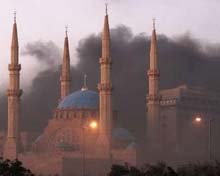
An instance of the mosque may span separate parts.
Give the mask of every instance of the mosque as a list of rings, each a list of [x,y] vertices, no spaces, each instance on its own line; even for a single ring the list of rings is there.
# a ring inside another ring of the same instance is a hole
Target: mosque
[[[211,139],[206,134],[208,128],[210,128],[205,121],[210,117],[215,117],[216,125],[220,114],[219,106],[220,104],[220,98],[219,94],[208,91],[201,88],[191,87],[184,85],[175,88],[164,90],[160,90],[159,85],[160,72],[158,66],[156,29],[154,24],[151,38],[150,59],[150,67],[147,73],[149,80],[149,86],[146,103],[146,115],[147,123],[146,138],[142,146],[127,129],[122,128],[117,124],[118,112],[112,109],[112,98],[113,86],[111,80],[111,69],[113,58],[111,58],[110,47],[110,35],[108,14],[106,10],[102,35],[102,54],[99,61],[100,67],[100,82],[98,85],[98,93],[89,89],[86,83],[86,75],[82,88],[75,92],[71,92],[71,81],[69,44],[67,31],[65,37],[63,55],[63,59],[60,80],[60,86],[61,90],[59,104],[54,110],[50,119],[42,134],[33,140],[29,140],[26,134],[20,132],[19,126],[20,110],[20,106],[22,91],[20,88],[20,72],[18,40],[16,20],[14,21],[12,37],[11,54],[11,62],[8,67],[9,73],[9,86],[7,91],[8,101],[8,122],[7,135],[1,133],[0,140],[1,148],[4,158],[13,159],[18,158],[29,168],[36,174],[57,174],[66,176],[69,175],[96,175],[105,174],[113,163],[122,163],[126,162],[132,165],[137,165],[140,160],[144,162],[149,162],[158,160],[173,161],[187,160],[191,158],[200,159],[206,159],[210,153],[217,158],[220,153],[217,149],[220,144],[212,144],[207,148],[207,140]],[[199,127],[193,124],[195,116],[202,121]],[[199,149],[192,148],[197,142],[201,143]],[[214,141],[215,135],[214,130],[213,131],[212,141]],[[213,146],[216,150],[211,150]],[[192,157],[192,150],[194,154]]]
[[[71,92],[71,86],[70,59],[68,35],[66,30],[63,54],[63,59],[60,80],[60,91],[61,89],[59,104],[54,110],[52,116],[42,134],[32,141],[28,140],[29,134],[24,134],[19,131],[20,104],[22,92],[20,89],[20,74],[21,66],[19,62],[18,40],[16,18],[13,27],[11,53],[11,62],[9,65],[9,71],[10,79],[8,91],[8,130],[3,149],[3,154],[4,158],[14,159],[18,158],[23,162],[26,167],[31,169],[34,173],[41,174],[51,174],[74,175],[83,173],[84,175],[93,174],[100,174],[109,169],[112,163],[122,163],[125,161],[135,165],[136,163],[136,138],[126,129],[120,128],[117,122],[117,111],[112,109],[112,96],[113,86],[111,80],[111,71],[112,59],[110,56],[110,35],[107,8],[104,22],[104,26],[102,36],[102,55],[99,61],[100,65],[100,82],[98,86],[99,93],[88,89],[86,82],[86,74],[84,84],[81,89],[75,92]]]

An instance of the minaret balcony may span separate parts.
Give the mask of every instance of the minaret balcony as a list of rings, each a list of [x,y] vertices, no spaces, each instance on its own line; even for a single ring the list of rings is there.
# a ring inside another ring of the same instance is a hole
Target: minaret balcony
[[[13,64],[9,64],[8,66],[8,70],[11,71],[20,71],[21,69],[21,64],[16,64],[18,65]]]
[[[111,65],[112,64],[112,60],[109,56],[107,59],[107,57],[103,58],[105,57],[101,57],[99,61],[100,64],[103,65]]]
[[[161,98],[160,95],[148,95],[147,97],[147,101],[160,101]]]
[[[21,89],[17,90],[13,90],[9,89],[7,91],[7,95],[9,96],[20,97],[22,94],[22,90]]]
[[[60,79],[60,81],[67,82],[71,81],[71,80],[70,76],[61,76]]]
[[[98,90],[101,91],[110,91],[110,93],[113,89],[113,87],[111,83],[99,83],[98,86]]]
[[[148,70],[147,75],[148,73],[149,78],[150,76],[159,77],[160,73],[159,70]]]

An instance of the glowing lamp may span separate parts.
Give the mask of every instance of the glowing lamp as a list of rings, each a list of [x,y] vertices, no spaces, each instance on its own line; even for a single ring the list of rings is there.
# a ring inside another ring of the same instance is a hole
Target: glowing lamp
[[[98,125],[96,121],[92,121],[89,125],[91,129],[97,129]]]
[[[196,117],[195,120],[195,122],[200,123],[202,120],[202,118],[200,117]]]

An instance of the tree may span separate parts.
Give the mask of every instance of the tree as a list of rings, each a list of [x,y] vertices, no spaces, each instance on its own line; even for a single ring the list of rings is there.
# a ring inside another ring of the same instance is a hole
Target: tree
[[[144,171],[146,176],[177,176],[177,174],[174,169],[173,169],[169,166],[167,166],[164,162],[160,162],[155,165],[146,165],[144,169],[146,171]]]
[[[22,162],[16,159],[12,161],[10,160],[5,160],[2,158],[0,158],[0,176],[34,176],[34,175],[30,170],[25,168],[22,166]]]
[[[111,168],[111,170],[109,174],[107,175],[112,176],[125,176],[129,175],[129,168],[126,164],[124,165],[119,165],[113,164]]]
[[[177,173],[170,167],[165,164],[166,163],[161,162],[155,165],[145,165],[145,167],[139,169],[137,168],[138,167],[128,166],[128,164],[122,165],[113,165],[109,174],[109,176],[177,176]]]
[[[216,161],[215,163],[205,163],[203,164],[199,163],[189,164],[182,166],[177,169],[178,176],[219,176],[220,174],[220,163]]]

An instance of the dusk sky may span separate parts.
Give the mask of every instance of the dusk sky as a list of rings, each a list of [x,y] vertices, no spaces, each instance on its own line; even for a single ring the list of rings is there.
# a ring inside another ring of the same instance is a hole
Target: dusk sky
[[[63,43],[65,26],[68,25],[71,52],[73,63],[76,63],[77,59],[74,50],[77,45],[79,40],[93,33],[97,33],[101,32],[103,24],[103,19],[105,11],[104,6],[105,0],[19,0],[2,0],[0,8],[0,56],[1,60],[0,69],[0,82],[1,90],[5,90],[7,83],[8,72],[7,67],[10,57],[10,48],[13,19],[13,11],[17,10],[17,18],[19,39],[20,51],[24,48],[27,43],[40,40],[45,41],[53,41],[58,47],[63,48]],[[156,17],[156,24],[158,33],[173,37],[188,32],[194,37],[204,42],[216,43],[220,43],[220,23],[217,17],[220,16],[220,0],[151,0],[109,0],[110,27],[113,28],[120,24],[130,27],[135,34],[142,33],[150,34],[152,27],[152,18]],[[28,57],[20,56],[20,61],[22,65],[22,77],[29,78],[20,81],[26,86],[30,86],[32,79],[36,76],[37,70],[41,70],[45,68],[35,59]]]

